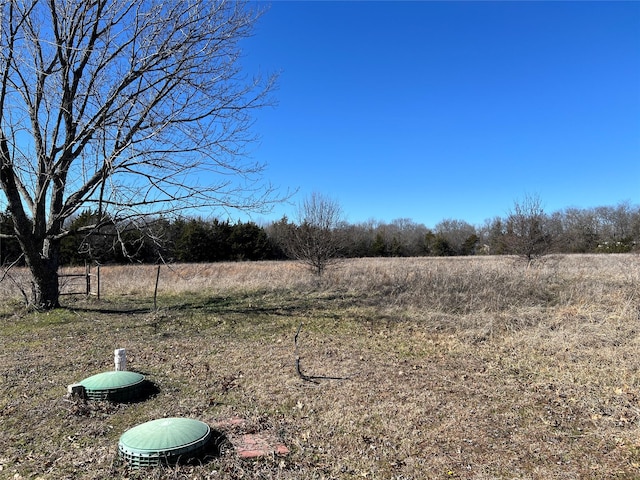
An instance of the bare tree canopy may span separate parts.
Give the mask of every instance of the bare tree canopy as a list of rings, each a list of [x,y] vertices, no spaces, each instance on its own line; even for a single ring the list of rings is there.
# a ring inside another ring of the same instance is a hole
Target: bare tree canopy
[[[60,239],[66,235],[65,221],[81,208],[89,207],[98,212],[97,218],[123,219],[142,214],[175,212],[193,207],[225,207],[257,210],[273,201],[271,188],[260,183],[263,166],[246,161],[246,146],[253,140],[250,129],[253,110],[266,105],[274,77],[249,79],[241,75],[239,41],[250,35],[258,14],[243,4],[229,1],[169,0],[8,0],[0,3],[0,183],[4,197],[0,194],[0,206],[5,204],[13,219],[15,234],[35,279],[36,305],[50,309],[58,304],[57,270]]]
[[[525,196],[522,200],[514,202],[513,210],[509,212],[506,222],[506,229],[505,242],[510,253],[517,255],[526,261],[528,267],[537,259],[549,253],[552,245],[551,236],[547,230],[547,216],[544,211],[539,194]]]
[[[314,192],[302,201],[298,208],[297,214],[299,225],[288,225],[285,218],[285,228],[288,230],[284,236],[284,244],[287,254],[305,265],[317,276],[321,276],[329,266],[338,261],[340,257],[342,246],[339,229],[344,224],[342,209],[339,203],[335,200],[316,192]]]

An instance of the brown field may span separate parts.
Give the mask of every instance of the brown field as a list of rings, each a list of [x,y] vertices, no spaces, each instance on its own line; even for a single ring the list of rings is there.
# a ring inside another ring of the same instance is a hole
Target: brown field
[[[28,312],[21,307],[18,284],[27,285],[24,272],[14,271],[0,286],[0,478],[15,479],[396,479],[640,479],[640,257],[632,255],[552,256],[530,270],[510,257],[367,259],[347,261],[318,281],[292,262],[232,263],[161,266],[156,309],[153,304],[156,266],[102,267],[101,299],[67,296],[62,299],[67,308],[46,313]],[[136,424],[164,416],[188,416],[211,424],[236,415],[248,420],[237,432],[268,432],[279,436],[292,452],[286,457],[271,456],[254,461],[239,460],[228,447],[219,456],[199,464],[134,471],[117,458],[118,438]],[[65,397],[67,385],[113,367],[113,349],[127,348],[130,369],[145,373],[159,390],[151,399],[131,404],[85,403]],[[294,338],[302,322],[298,343],[302,369],[307,375],[347,378],[304,381],[295,373]]]

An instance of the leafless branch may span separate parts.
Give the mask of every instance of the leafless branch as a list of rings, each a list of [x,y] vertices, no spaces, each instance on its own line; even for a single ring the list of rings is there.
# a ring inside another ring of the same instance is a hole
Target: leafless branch
[[[6,267],[3,267],[2,275],[0,278],[0,283],[2,283],[5,279],[9,279],[18,289],[22,295],[26,306],[29,304],[29,299],[27,294],[25,290],[21,284],[10,274],[11,269],[15,267],[24,257],[24,254],[21,254],[19,257]]]
[[[303,324],[304,323],[300,322],[296,334],[294,338],[295,352],[295,362],[296,372],[301,379],[312,383],[319,384],[318,380],[348,380],[348,377],[319,376],[310,376],[303,373],[301,367],[300,362],[300,358],[298,350],[298,338]]]
[[[87,206],[97,206],[101,216],[108,216],[117,222],[138,215],[169,215],[189,209],[216,208],[267,211],[284,197],[261,178],[265,166],[247,161],[248,146],[256,139],[252,129],[253,111],[273,103],[271,97],[276,76],[247,78],[241,71],[239,42],[249,34],[260,13],[246,3],[229,0],[205,2],[194,0],[95,0],[87,3],[74,0],[7,0],[0,3],[0,192],[14,221],[15,233],[39,281],[46,277],[53,281],[61,238],[65,236],[64,222]]]

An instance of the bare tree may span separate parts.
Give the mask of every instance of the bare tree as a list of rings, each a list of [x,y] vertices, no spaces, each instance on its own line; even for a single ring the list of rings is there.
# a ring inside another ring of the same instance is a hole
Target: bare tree
[[[439,222],[434,228],[436,236],[436,241],[447,245],[453,255],[469,255],[475,253],[475,247],[479,240],[474,226],[462,220],[446,219]]]
[[[509,213],[506,220],[506,232],[504,239],[508,252],[514,254],[527,261],[527,266],[531,265],[535,260],[549,253],[552,244],[550,235],[546,229],[545,223],[547,219],[543,209],[541,200],[538,195],[526,195],[523,200],[514,202],[513,208]]]
[[[34,278],[34,305],[45,309],[59,306],[58,271],[61,239],[67,235],[66,221],[85,205],[97,212],[95,224],[83,228],[97,228],[103,218],[117,225],[150,213],[163,214],[193,207],[259,209],[275,202],[273,188],[260,182],[263,166],[245,160],[246,147],[251,141],[251,111],[268,103],[274,77],[248,79],[240,74],[238,41],[250,35],[259,13],[238,2],[223,0],[7,0],[0,3],[0,188],[0,207],[4,203],[14,222],[11,236],[17,239]]]
[[[338,202],[318,193],[313,193],[300,204],[298,211],[298,217],[299,225],[292,225],[286,244],[286,249],[288,254],[308,267],[316,275],[321,276],[328,267],[340,259],[341,245],[339,227],[343,224],[342,210]]]

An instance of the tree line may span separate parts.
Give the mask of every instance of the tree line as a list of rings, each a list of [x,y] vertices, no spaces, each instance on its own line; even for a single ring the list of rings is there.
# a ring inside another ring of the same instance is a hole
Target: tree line
[[[251,222],[246,223],[240,222],[234,224],[216,219],[210,221],[199,218],[175,219],[171,220],[160,217],[139,219],[125,224],[102,220],[102,228],[85,231],[83,227],[95,224],[97,213],[86,210],[71,221],[68,227],[70,234],[61,241],[61,265],[81,265],[88,262],[102,264],[135,262],[142,263],[174,262],[197,263],[227,261],[262,260],[284,258],[268,237],[265,229]],[[1,239],[0,244],[0,262],[4,265],[20,260],[21,254],[20,244],[14,239]],[[11,232],[11,218],[7,213],[0,215],[0,232]]]
[[[326,238],[319,244],[332,250],[327,253],[331,258],[441,256],[520,254],[529,257],[550,253],[622,253],[637,250],[640,245],[640,206],[623,203],[617,205],[584,209],[570,208],[549,214],[544,213],[536,202],[532,205],[524,202],[503,217],[495,217],[475,226],[461,220],[445,219],[431,228],[408,219],[398,219],[388,223],[373,220],[361,223],[338,222],[323,229],[325,235],[330,231],[331,243]],[[65,265],[80,265],[87,262],[105,264],[113,263],[202,262],[299,259],[293,244],[303,242],[309,250],[310,238],[317,232],[308,221],[293,221],[285,217],[269,224],[259,225],[253,222],[233,222],[216,219],[149,217],[124,225],[106,221],[99,230],[82,228],[95,224],[96,211],[86,210],[70,221],[67,227],[70,233],[61,242],[61,263]],[[17,239],[3,238],[0,242],[0,264],[20,263],[22,253]],[[0,233],[9,234],[12,230],[12,216],[6,212],[0,215]]]

